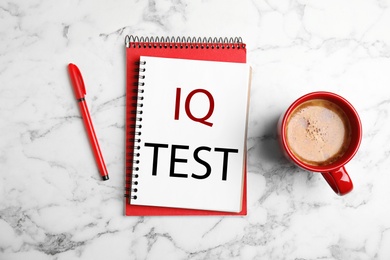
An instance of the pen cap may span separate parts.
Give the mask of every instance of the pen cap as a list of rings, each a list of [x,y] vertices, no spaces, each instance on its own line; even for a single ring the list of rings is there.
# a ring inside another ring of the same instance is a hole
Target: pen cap
[[[68,65],[68,69],[70,77],[75,94],[77,100],[84,98],[86,91],[83,79],[80,71],[76,65],[71,63]]]

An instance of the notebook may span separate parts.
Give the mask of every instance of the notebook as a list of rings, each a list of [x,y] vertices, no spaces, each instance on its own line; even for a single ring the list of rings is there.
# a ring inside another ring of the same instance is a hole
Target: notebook
[[[249,88],[249,67],[245,64],[246,56],[245,46],[239,39],[227,41],[204,39],[161,39],[126,37],[127,53],[127,80],[126,171],[125,214],[138,216],[167,215],[246,215],[246,124]]]

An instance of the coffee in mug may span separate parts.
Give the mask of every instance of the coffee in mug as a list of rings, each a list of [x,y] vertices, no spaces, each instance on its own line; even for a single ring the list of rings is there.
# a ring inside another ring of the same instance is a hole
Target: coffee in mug
[[[321,91],[306,94],[293,102],[281,116],[278,123],[278,135],[282,150],[287,158],[298,166],[306,170],[321,173],[332,189],[339,195],[344,195],[353,190],[353,183],[349,175],[344,166],[352,159],[358,150],[362,137],[362,125],[358,114],[354,107],[344,98],[334,93]]]
[[[304,102],[294,109],[287,121],[286,130],[286,134],[287,144],[296,157],[308,164],[316,166],[328,165],[342,157],[348,148],[350,143],[351,136],[350,131],[351,127],[348,118],[342,109],[336,104],[328,100],[322,99],[314,99]]]

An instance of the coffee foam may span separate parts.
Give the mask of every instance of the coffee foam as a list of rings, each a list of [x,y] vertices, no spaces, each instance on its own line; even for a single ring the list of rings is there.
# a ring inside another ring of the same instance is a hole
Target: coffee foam
[[[287,142],[294,155],[307,164],[316,165],[326,165],[332,163],[343,155],[348,147],[350,140],[350,127],[347,117],[340,107],[330,101],[319,99],[315,99],[303,103],[292,112],[287,124]]]

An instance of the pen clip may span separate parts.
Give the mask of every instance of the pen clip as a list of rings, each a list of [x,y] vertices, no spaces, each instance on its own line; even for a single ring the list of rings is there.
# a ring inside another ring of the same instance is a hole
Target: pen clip
[[[86,91],[83,79],[80,71],[78,67],[74,64],[70,63],[68,66],[68,69],[71,80],[75,93],[76,99],[78,100],[84,98],[85,94],[86,96]]]

